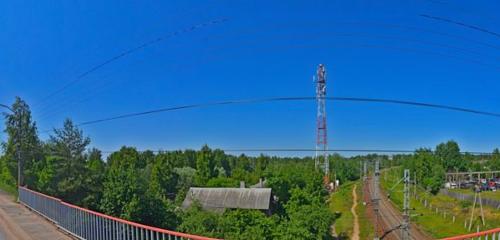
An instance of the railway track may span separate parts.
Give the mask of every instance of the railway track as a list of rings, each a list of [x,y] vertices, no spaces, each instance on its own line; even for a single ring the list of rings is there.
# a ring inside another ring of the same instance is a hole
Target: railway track
[[[379,205],[379,215],[374,217],[373,224],[378,227],[379,236],[383,235],[383,233],[398,227],[403,221],[403,217],[401,212],[392,204],[383,192],[380,188]],[[415,224],[410,224],[410,238],[417,240],[429,240],[433,239],[433,238],[421,231]],[[391,232],[384,237],[384,239],[395,240],[402,240],[402,229],[398,229]],[[369,193],[372,194],[374,189],[372,189],[373,185],[372,179],[368,178],[364,187],[368,188]]]

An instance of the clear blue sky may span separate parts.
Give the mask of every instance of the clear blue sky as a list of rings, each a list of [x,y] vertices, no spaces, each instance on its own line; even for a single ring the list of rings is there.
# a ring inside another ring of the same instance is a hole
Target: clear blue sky
[[[422,18],[419,14],[434,15],[478,26],[500,33],[500,4],[496,1],[456,1],[434,0],[394,1],[99,1],[72,1],[1,1],[0,9],[0,103],[11,104],[17,94],[32,106],[33,115],[41,131],[61,126],[63,119],[70,116],[76,123],[114,115],[177,105],[231,99],[288,96],[314,96],[314,85],[311,78],[318,63],[326,64],[328,73],[328,96],[391,98],[445,104],[500,112],[500,38],[495,36],[452,24]],[[217,107],[165,113],[104,123],[83,127],[84,132],[92,138],[92,145],[104,150],[114,150],[123,145],[132,145],[142,149],[198,148],[204,143],[220,148],[285,147],[315,147],[315,102],[302,102]],[[454,112],[402,106],[359,103],[327,102],[330,148],[372,148],[413,149],[417,147],[432,147],[443,140],[454,139],[458,141],[464,151],[489,151],[500,146],[500,119]],[[42,101],[48,94],[74,80],[78,75],[117,54],[168,33],[219,18],[228,18],[227,22],[186,33],[150,46],[103,67],[47,101]]]

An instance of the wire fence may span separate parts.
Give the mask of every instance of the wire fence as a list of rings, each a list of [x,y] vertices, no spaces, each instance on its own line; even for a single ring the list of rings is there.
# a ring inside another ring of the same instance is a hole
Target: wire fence
[[[113,217],[73,205],[56,198],[34,191],[24,187],[19,187],[19,200],[22,204],[41,215],[58,226],[60,228],[70,234],[79,239],[94,240],[92,239],[115,240],[177,240],[182,239],[205,240],[214,240],[214,238],[210,238],[177,232],[144,225]]]
[[[457,192],[453,192],[446,190],[448,189],[445,189],[441,190],[441,194],[442,193],[456,199],[461,200],[474,201],[474,195],[472,194],[466,194]],[[496,209],[500,209],[500,201],[498,200],[487,198],[481,198],[482,204],[487,205]]]

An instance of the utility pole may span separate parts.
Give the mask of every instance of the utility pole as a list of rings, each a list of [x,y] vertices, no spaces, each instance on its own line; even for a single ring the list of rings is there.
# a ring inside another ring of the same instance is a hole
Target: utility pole
[[[323,64],[319,64],[316,74],[316,89],[317,111],[317,135],[316,144],[315,167],[318,168],[323,160],[323,168],[325,176],[325,183],[328,184],[329,180],[328,178],[329,174],[329,162],[327,152],[328,148],[327,141],[327,132],[326,109],[326,103],[325,99],[326,95],[326,72],[325,68]],[[333,180],[336,182],[336,179]]]
[[[416,199],[417,195],[417,183],[416,170],[414,173],[414,181],[413,179],[414,185],[414,196]]]
[[[359,169],[359,176],[360,180],[363,180],[364,179],[363,172],[363,160],[360,160]]]
[[[363,161],[363,173],[364,179],[362,180],[366,180],[367,178],[367,163],[366,161],[367,160]]]
[[[404,240],[408,240],[410,239],[409,230],[410,212],[409,214],[410,208],[410,173],[409,169],[404,169],[404,188],[403,215],[403,223],[401,224],[402,234],[402,239]]]
[[[475,192],[474,197],[473,208],[472,206],[471,216],[469,224],[469,231],[471,231],[474,215],[476,203],[479,199],[480,211],[481,217],[481,221],[483,226],[485,225],[485,221],[483,209],[482,205],[481,190],[479,186],[477,185],[476,184],[474,191]]]
[[[379,194],[379,184],[380,168],[379,170],[380,160],[378,159],[375,160],[374,179],[372,189],[373,189],[372,198],[372,202],[374,213],[376,219],[375,224],[375,239],[379,239],[378,232],[378,228],[379,228],[378,224],[379,214],[379,199],[380,201]],[[365,172],[366,170],[366,163],[365,165]]]

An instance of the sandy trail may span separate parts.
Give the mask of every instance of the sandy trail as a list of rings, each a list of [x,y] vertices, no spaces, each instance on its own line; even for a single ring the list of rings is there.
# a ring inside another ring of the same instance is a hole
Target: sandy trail
[[[359,223],[358,216],[356,212],[357,202],[358,201],[356,189],[358,185],[354,185],[352,192],[353,202],[353,204],[351,208],[351,212],[353,215],[353,231],[351,239],[354,240],[359,240]]]

